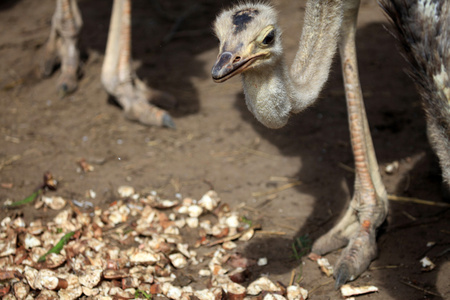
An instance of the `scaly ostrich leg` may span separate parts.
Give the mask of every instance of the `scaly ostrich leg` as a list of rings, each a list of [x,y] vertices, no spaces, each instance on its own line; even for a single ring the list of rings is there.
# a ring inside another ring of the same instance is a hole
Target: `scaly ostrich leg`
[[[328,233],[314,243],[312,253],[324,254],[347,245],[336,265],[336,283],[337,287],[354,278],[366,270],[370,262],[376,255],[376,230],[385,219],[388,208],[387,195],[380,176],[366,116],[359,80],[355,44],[356,22],[360,0],[344,1],[344,16],[341,31],[339,45],[347,102],[349,123],[352,146],[355,162],[355,193],[348,209],[341,221]]]
[[[125,115],[128,119],[138,121],[146,125],[164,126],[174,128],[175,126],[169,114],[165,111],[157,107],[150,104],[149,101],[164,101],[172,105],[175,101],[172,96],[164,92],[148,88],[137,76],[131,67],[131,0],[114,0],[113,9],[109,30],[105,57],[102,69],[102,83],[109,94],[115,97],[124,110]]]
[[[61,74],[58,81],[58,89],[61,96],[63,96],[74,91],[77,87],[77,75],[79,64],[79,52],[77,47],[78,35],[82,26],[82,19],[77,4],[76,0],[57,0],[55,12],[52,19],[52,23],[50,35],[44,49],[44,57],[41,66],[41,72],[43,76],[50,76],[56,64],[61,63]]]

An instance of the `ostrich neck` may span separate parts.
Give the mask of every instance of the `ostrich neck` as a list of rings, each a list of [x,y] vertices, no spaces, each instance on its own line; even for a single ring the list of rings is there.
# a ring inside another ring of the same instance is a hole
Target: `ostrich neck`
[[[273,64],[260,66],[244,73],[243,78],[244,90],[247,104],[250,110],[261,123],[271,128],[278,128],[285,125],[291,113],[297,113],[303,110],[315,101],[327,80],[333,57],[336,51],[343,14],[342,0],[327,1],[319,0],[309,0],[306,7],[304,23],[299,48],[289,73],[281,55]]]
[[[247,105],[249,109],[259,121],[269,128],[279,128],[285,125],[289,117],[292,107],[293,89],[291,79],[290,79],[284,62],[281,59],[279,63],[275,63],[273,67],[269,68],[261,66],[243,73],[243,87]]]

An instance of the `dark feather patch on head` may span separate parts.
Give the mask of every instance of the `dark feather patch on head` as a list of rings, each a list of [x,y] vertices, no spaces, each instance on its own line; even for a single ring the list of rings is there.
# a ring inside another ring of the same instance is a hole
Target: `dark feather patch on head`
[[[246,8],[248,9],[244,9],[237,12],[233,15],[233,24],[235,27],[234,34],[236,34],[246,29],[248,23],[251,22],[254,17],[259,14],[258,10],[254,8]]]

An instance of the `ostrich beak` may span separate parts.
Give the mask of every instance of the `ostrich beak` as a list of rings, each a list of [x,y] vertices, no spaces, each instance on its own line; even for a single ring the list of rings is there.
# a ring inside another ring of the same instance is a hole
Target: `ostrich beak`
[[[238,55],[228,51],[227,51],[220,54],[213,67],[211,72],[213,80],[218,83],[224,82],[230,78],[245,71],[259,58],[266,55],[265,53],[262,53],[250,56],[246,58],[238,56]]]

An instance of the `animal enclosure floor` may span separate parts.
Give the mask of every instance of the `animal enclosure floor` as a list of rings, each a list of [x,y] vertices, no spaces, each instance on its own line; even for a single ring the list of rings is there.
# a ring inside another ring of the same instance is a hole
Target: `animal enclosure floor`
[[[7,0],[0,3],[0,193],[0,201],[25,199],[40,184],[43,173],[50,170],[59,182],[58,191],[47,193],[71,200],[88,201],[104,209],[118,199],[117,188],[123,185],[132,186],[141,193],[156,191],[164,198],[174,199],[179,196],[199,199],[207,190],[214,189],[224,201],[248,219],[261,224],[264,231],[278,234],[257,233],[248,243],[239,243],[238,251],[251,258],[267,257],[268,265],[252,270],[252,278],[264,275],[288,285],[293,270],[303,276],[300,285],[310,291],[309,299],[341,299],[340,293],[311,260],[294,258],[292,246],[295,237],[314,239],[329,230],[344,211],[353,191],[352,159],[342,81],[337,56],[329,80],[316,105],[293,117],[285,128],[277,130],[267,129],[257,122],[246,108],[239,78],[222,84],[214,84],[209,75],[218,51],[216,38],[212,35],[211,24],[220,10],[232,1],[160,1],[160,10],[154,6],[155,1],[133,0],[133,59],[139,77],[153,87],[172,93],[178,100],[177,106],[169,110],[177,126],[176,130],[146,127],[125,119],[120,108],[112,104],[101,85],[100,74],[108,30],[111,0],[79,1],[84,24],[80,42],[83,63],[78,91],[60,100],[56,91],[58,70],[48,79],[38,77],[37,65],[48,34],[55,0]],[[366,108],[381,171],[389,194],[438,202],[443,202],[439,167],[427,141],[424,117],[416,90],[404,71],[406,65],[397,51],[394,40],[384,28],[388,24],[376,1],[363,0],[358,25],[357,45],[361,79]],[[446,207],[391,201],[389,215],[378,236],[379,256],[352,285],[376,285],[380,292],[357,297],[363,299],[450,299],[450,209]],[[297,49],[306,1],[277,0],[273,3],[280,13],[287,61],[291,61]],[[0,219],[22,215],[27,223],[37,219],[50,220],[58,212],[35,209],[32,204],[13,210],[1,210]],[[424,272],[419,260],[426,255],[437,265],[432,271]],[[95,168],[92,172],[82,173],[78,163],[82,158]],[[385,173],[385,167],[398,161],[398,168],[391,174]],[[334,264],[340,252],[335,252],[325,256]],[[91,200],[87,196],[91,189],[97,196]]]

